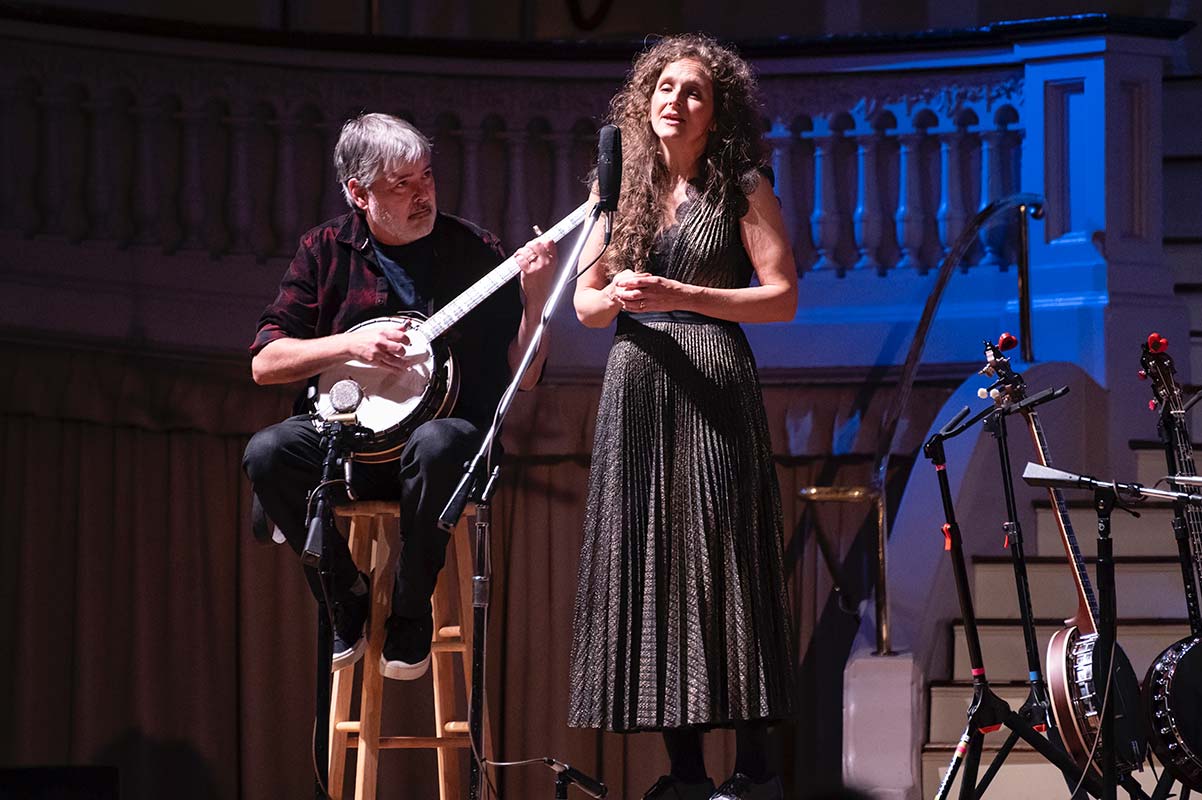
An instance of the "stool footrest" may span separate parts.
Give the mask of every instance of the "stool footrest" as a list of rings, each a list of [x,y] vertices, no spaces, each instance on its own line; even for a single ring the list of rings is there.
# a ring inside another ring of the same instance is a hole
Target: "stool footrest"
[[[378,741],[378,749],[467,749],[471,747],[471,740],[466,736],[458,736],[432,737],[398,736],[380,737]],[[347,740],[347,748],[357,748],[359,741],[358,735],[350,735]]]
[[[450,721],[444,724],[445,736],[459,736],[468,735],[469,731],[469,724],[465,721]],[[339,732],[357,735],[360,730],[360,724],[359,720],[351,720],[337,723],[335,729]],[[394,738],[414,738],[412,737],[391,737]],[[418,738],[430,738],[428,737],[415,737]]]
[[[462,629],[460,625],[450,625],[439,628],[437,638],[441,640],[462,639]]]

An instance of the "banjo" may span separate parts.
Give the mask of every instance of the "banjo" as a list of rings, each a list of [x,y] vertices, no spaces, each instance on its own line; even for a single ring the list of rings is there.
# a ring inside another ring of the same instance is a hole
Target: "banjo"
[[[1202,579],[1202,511],[1196,507],[1177,505],[1175,509],[1174,525],[1191,634],[1169,646],[1154,660],[1145,677],[1143,699],[1152,750],[1168,772],[1184,786],[1202,792],[1202,620],[1194,577]],[[1181,391],[1173,376],[1175,368],[1167,350],[1167,340],[1153,332],[1142,346],[1141,375],[1151,381],[1154,397],[1151,407],[1158,412],[1159,431],[1164,445],[1170,475],[1196,476],[1196,470]]]
[[[317,376],[314,424],[321,428],[332,416],[343,414],[349,405],[342,395],[349,380],[360,387],[361,399],[354,409],[358,424],[372,432],[367,442],[355,453],[355,460],[365,463],[380,463],[397,459],[412,432],[424,422],[450,414],[458,397],[459,377],[451,352],[439,337],[521,271],[512,255],[490,271],[453,300],[428,318],[414,311],[368,320],[349,328],[349,332],[377,325],[401,325],[410,340],[404,351],[411,365],[404,370],[380,367],[352,359]],[[545,235],[553,241],[559,241],[583,221],[592,205],[589,200],[559,222]]]

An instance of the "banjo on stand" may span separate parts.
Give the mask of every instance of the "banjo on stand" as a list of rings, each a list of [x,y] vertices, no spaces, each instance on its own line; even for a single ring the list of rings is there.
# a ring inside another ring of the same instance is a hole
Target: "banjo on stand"
[[[1177,504],[1173,525],[1177,543],[1191,634],[1169,646],[1154,660],[1145,677],[1143,698],[1152,750],[1167,771],[1184,786],[1202,792],[1202,622],[1195,578],[1202,585],[1202,508]],[[1167,351],[1168,341],[1153,332],[1142,346],[1141,375],[1151,381],[1154,397],[1149,406],[1158,413],[1158,427],[1164,445],[1169,474],[1175,476],[1197,476],[1181,390],[1174,379],[1175,367]],[[1180,487],[1170,481],[1172,490],[1180,491]]]
[[[1076,612],[1052,638],[1047,649],[1046,670],[1053,714],[1068,752],[1084,771],[1090,768],[1100,730],[1106,682],[1095,679],[1095,646],[1099,639],[1096,621],[1099,617],[1099,606],[1069,517],[1067,504],[1059,488],[1049,488],[1053,509],[1075,586],[1078,606]],[[1114,757],[1118,771],[1124,774],[1141,768],[1147,751],[1139,711],[1139,684],[1129,660],[1121,647],[1115,644],[1110,702],[1115,703]],[[986,343],[987,366],[981,372],[997,378],[990,394],[997,403],[1021,401],[1025,397],[1026,387],[1022,377],[1015,372],[1002,352],[1015,346],[1017,340],[1011,334],[1003,334],[997,344]],[[1036,412],[1032,407],[1019,412],[1026,418],[1038,463],[1051,467],[1046,440]]]
[[[439,337],[521,271],[512,255],[430,317],[412,311],[368,320],[349,328],[350,332],[377,325],[402,325],[409,338],[406,353],[412,364],[404,370],[376,366],[354,359],[324,372],[317,378],[314,423],[320,427],[333,416],[354,407],[358,424],[372,432],[371,438],[355,454],[354,459],[363,463],[380,463],[397,459],[413,431],[424,422],[451,414],[458,396],[459,378],[451,352]],[[593,204],[590,200],[580,206],[546,232],[547,238],[557,242],[578,226],[585,218]],[[360,387],[362,397],[356,405],[340,396],[344,389],[334,387],[344,381],[352,381]]]

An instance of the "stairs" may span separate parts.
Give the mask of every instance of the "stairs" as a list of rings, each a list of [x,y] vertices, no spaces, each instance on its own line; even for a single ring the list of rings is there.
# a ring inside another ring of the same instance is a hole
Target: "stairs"
[[[1116,569],[1116,596],[1119,620],[1118,639],[1141,679],[1151,662],[1169,645],[1188,634],[1184,595],[1171,526],[1172,508],[1163,504],[1141,505],[1139,520],[1116,510],[1112,523]],[[973,558],[970,571],[984,661],[993,690],[1017,710],[1028,695],[1026,655],[1018,615],[1012,562],[998,534],[998,555]],[[1075,593],[1051,505],[1046,500],[1036,503],[1036,531],[1026,531],[1029,578],[1042,666],[1048,640],[1076,608]],[[972,697],[971,672],[963,624],[955,623],[952,630],[952,674],[950,680],[934,682],[929,687],[928,743],[923,750],[923,797],[933,797],[965,725],[967,708]],[[996,777],[987,795],[994,800],[1067,797],[1069,793],[1059,772],[1021,741]],[[1089,502],[1070,502],[1070,517],[1089,571],[1094,578],[1096,542],[1096,517]],[[1138,481],[1150,486],[1164,474],[1164,458],[1157,442],[1135,443]],[[987,735],[978,780],[1008,735],[1004,730]],[[1150,793],[1156,782],[1151,770],[1136,775]]]

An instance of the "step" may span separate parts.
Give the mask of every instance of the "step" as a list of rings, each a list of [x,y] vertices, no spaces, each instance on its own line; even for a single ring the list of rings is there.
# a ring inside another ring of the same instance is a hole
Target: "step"
[[[1113,551],[1116,556],[1154,556],[1173,557],[1177,552],[1172,530],[1173,510],[1171,505],[1155,502],[1140,504],[1138,519],[1120,510],[1115,509],[1111,521],[1111,536],[1113,540]],[[1057,556],[1065,553],[1055,514],[1048,499],[1036,502],[1036,541],[1035,554],[1042,556]],[[1069,501],[1069,521],[1075,533],[1080,552],[1087,557],[1096,555],[1096,533],[1097,517],[1090,501]]]
[[[934,745],[945,744],[954,745],[959,739],[966,724],[967,712],[973,696],[973,684],[967,682],[944,682],[932,683],[929,690],[930,708],[928,731],[928,741]],[[1025,701],[1029,692],[1028,683],[991,683],[992,690],[1016,711]],[[1029,747],[1023,741],[1018,746]]]
[[[1167,474],[1167,463],[1162,443],[1146,439],[1131,443],[1131,447],[1136,459],[1136,474],[1134,480],[1146,486],[1153,486]],[[1149,412],[1146,417],[1155,431],[1156,417],[1154,413]],[[1151,391],[1148,398],[1151,399]]]
[[[1198,281],[1202,271],[1202,237],[1197,238],[1168,240],[1164,244],[1165,261],[1169,269],[1175,284],[1184,284]],[[1195,320],[1194,327],[1200,327]]]
[[[1016,621],[991,618],[978,619],[983,658],[989,680],[1002,682],[1027,680],[1028,675],[1027,664],[1021,629]],[[1149,665],[1169,645],[1186,636],[1190,632],[1186,620],[1123,620],[1119,621],[1117,637],[1141,681]],[[954,625],[953,680],[971,680],[971,669],[963,625],[958,621]],[[1041,662],[1045,666],[1047,644],[1053,634],[1064,626],[1060,619],[1043,618],[1036,621],[1036,632]]]
[[[1146,486],[1155,486],[1158,481],[1167,476],[1168,467],[1162,444],[1158,441],[1140,439],[1130,441],[1129,445],[1136,456],[1136,481]],[[1196,441],[1191,444],[1194,454],[1195,474],[1202,472],[1202,444]],[[1202,406],[1202,402],[1197,405]],[[1161,486],[1156,488],[1165,488]]]
[[[1069,797],[1069,790],[1061,773],[1034,750],[1014,748],[993,780],[985,796],[989,800],[1050,800]],[[955,745],[929,745],[923,749],[922,766],[923,798],[934,798],[945,773]],[[978,783],[1008,734],[1003,729],[986,736],[977,778]],[[1134,777],[1150,796],[1155,787],[1156,778],[1151,769],[1146,767]],[[960,781],[963,773],[962,767],[952,785],[951,798],[958,797]],[[1127,797],[1126,793],[1120,790],[1119,797]]]
[[[1182,237],[1194,237],[1202,235],[1202,214],[1198,213],[1202,206],[1202,157],[1196,154],[1167,158],[1163,162],[1164,235],[1171,238]]]
[[[1183,580],[1179,563],[1173,559],[1158,557],[1130,558],[1116,558],[1115,570],[1117,611],[1119,618],[1180,619],[1186,616]],[[1027,571],[1032,606],[1036,616],[1051,617],[1070,614],[1076,606],[1076,591],[1066,558],[1041,556],[1027,558]],[[980,557],[973,559],[973,595],[975,603],[987,609],[991,618],[1018,619],[1018,608],[1014,572],[1010,556]],[[1096,587],[1096,565],[1093,559],[1087,559],[1087,570]]]
[[[1197,155],[1202,148],[1199,142],[1198,133],[1202,128],[1202,77],[1198,76],[1168,78],[1163,83],[1162,127],[1163,133],[1163,151],[1165,156]]]
[[[1202,267],[1195,265],[1192,276],[1174,283],[1174,295],[1182,301],[1188,311],[1191,331],[1202,329],[1202,285],[1199,281],[1202,276]],[[1180,353],[1180,349],[1174,349],[1171,344],[1170,353]],[[1191,381],[1198,382],[1191,372]],[[1184,265],[1187,269],[1190,265]],[[1202,216],[1202,209],[1199,214]]]

